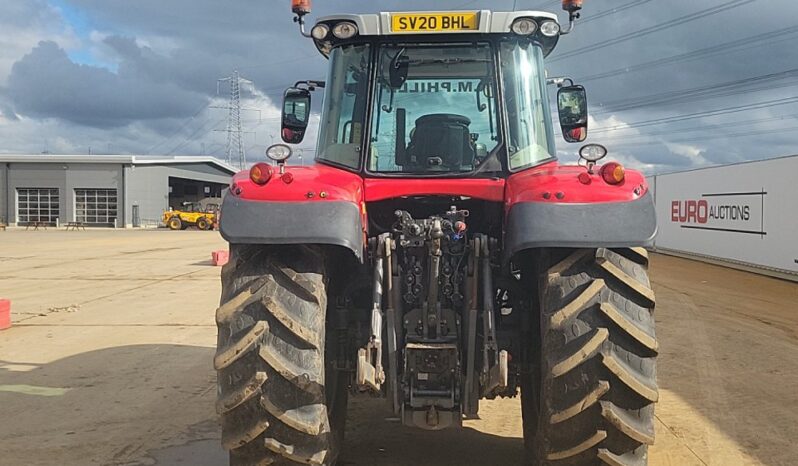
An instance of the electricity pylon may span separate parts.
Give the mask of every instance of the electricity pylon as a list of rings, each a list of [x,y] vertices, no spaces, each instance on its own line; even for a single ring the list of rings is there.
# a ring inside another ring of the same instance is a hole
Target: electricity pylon
[[[245,109],[241,107],[241,92],[242,84],[254,86],[253,82],[240,76],[237,70],[232,75],[218,80],[217,83],[217,94],[219,94],[220,86],[222,82],[230,82],[230,101],[228,106],[214,106],[211,108],[220,108],[229,110],[229,115],[227,125],[227,129],[218,131],[227,132],[226,162],[232,165],[237,165],[239,169],[245,169],[247,164],[245,151],[243,143],[243,134],[246,133],[242,130],[241,119],[241,110],[260,110],[254,109]]]

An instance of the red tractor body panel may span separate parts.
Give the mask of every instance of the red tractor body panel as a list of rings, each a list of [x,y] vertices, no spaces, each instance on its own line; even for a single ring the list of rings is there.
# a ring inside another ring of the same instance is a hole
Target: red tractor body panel
[[[555,161],[514,174],[506,179],[496,178],[363,178],[358,174],[321,164],[305,167],[287,167],[283,176],[275,170],[267,184],[260,186],[251,181],[248,172],[241,172],[234,176],[230,191],[241,199],[255,201],[347,201],[357,204],[407,196],[462,196],[494,202],[503,202],[507,209],[520,202],[540,202],[558,204],[625,202],[636,200],[648,192],[648,186],[644,176],[637,171],[627,170],[625,180],[617,185],[611,185],[602,180],[598,166],[590,177],[590,183],[586,184],[579,180],[580,174],[587,173],[585,166],[561,165]]]
[[[268,183],[261,186],[251,181],[248,171],[242,171],[234,176],[231,186],[231,192],[244,200],[257,201],[316,201],[320,202],[329,201],[347,201],[359,204],[363,201],[363,179],[358,175],[347,171],[324,165],[318,164],[313,166],[303,167],[287,167],[283,176],[275,169]]]
[[[584,166],[566,165],[551,162],[513,174],[505,178],[365,178],[360,174],[321,164],[305,167],[287,167],[282,175],[275,169],[266,185],[254,184],[247,171],[235,174],[222,210],[221,233],[229,242],[272,244],[331,244],[348,248],[362,262],[369,232],[367,204],[390,199],[418,196],[460,196],[501,204],[504,212],[504,258],[507,262],[517,253],[526,249],[544,247],[597,247],[644,246],[650,244],[656,232],[656,221],[651,194],[642,173],[629,170],[621,184],[611,185],[604,181],[597,166],[591,175]]]
[[[596,167],[593,174],[589,174],[589,185],[580,181],[580,174],[588,174],[585,166],[563,165],[551,163],[511,175],[507,180],[505,197],[504,201],[508,210],[514,205],[521,202],[540,202],[556,204],[570,204],[624,202],[636,200],[645,194],[648,190],[648,186],[644,176],[639,172],[627,169],[624,181],[616,185],[612,185],[605,182],[599,172],[601,167]]]
[[[489,201],[504,202],[505,180],[498,178],[419,179],[395,178],[391,179],[381,178],[371,178],[364,181],[365,187],[366,201],[371,202],[406,196],[418,196],[422,195],[441,196],[464,196]]]

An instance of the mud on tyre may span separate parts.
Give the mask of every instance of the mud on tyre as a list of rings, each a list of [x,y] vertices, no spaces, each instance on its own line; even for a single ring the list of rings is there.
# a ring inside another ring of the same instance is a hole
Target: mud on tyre
[[[232,245],[230,262],[222,270],[222,294],[221,305],[217,312],[218,344],[214,365],[218,372],[218,398],[216,408],[221,417],[223,447],[230,452],[230,465],[293,465],[300,464],[329,465],[335,463],[338,435],[333,435],[329,413],[335,410],[330,405],[338,400],[333,390],[325,390],[324,338],[327,300],[324,264],[320,251],[308,246],[266,246]]]
[[[655,363],[658,349],[654,328],[654,295],[647,276],[648,256],[643,248],[602,249],[551,250],[547,261],[551,266],[541,271],[538,284],[540,307],[540,346],[535,352],[539,357],[539,371],[524,389],[523,398],[526,446],[528,455],[535,464],[556,465],[577,465],[600,464],[641,466],[647,464],[647,447],[654,442],[654,404],[658,398]]]

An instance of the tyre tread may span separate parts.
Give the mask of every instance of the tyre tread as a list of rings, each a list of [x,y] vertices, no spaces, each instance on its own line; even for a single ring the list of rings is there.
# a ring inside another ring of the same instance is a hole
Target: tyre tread
[[[284,465],[308,464],[327,465],[335,459],[328,453],[332,448],[333,437],[325,401],[324,377],[324,322],[326,307],[326,289],[324,267],[318,251],[311,247],[299,246],[274,247],[250,245],[232,245],[230,261],[222,271],[223,298],[216,314],[219,336],[218,349],[213,363],[219,372],[219,394],[216,407],[222,419],[222,446],[230,452],[231,465],[275,464]]]
[[[546,456],[548,460],[563,460],[580,454],[597,445],[608,437],[606,431],[596,431],[595,434],[574,446],[564,450],[548,452]]]
[[[537,428],[525,429],[534,435],[526,443],[529,455],[540,464],[577,466],[597,463],[645,465],[648,445],[654,442],[653,404],[658,398],[655,361],[658,349],[652,316],[655,299],[647,274],[648,255],[644,249],[600,249],[574,250],[564,256],[560,252],[552,253],[562,257],[540,274],[540,285],[542,352],[540,412]]]

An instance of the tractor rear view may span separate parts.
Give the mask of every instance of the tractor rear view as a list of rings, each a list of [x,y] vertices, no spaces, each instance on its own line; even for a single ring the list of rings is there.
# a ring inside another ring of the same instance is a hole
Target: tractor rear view
[[[561,133],[568,142],[583,142],[587,135],[586,90],[568,78],[547,78],[543,63],[562,36],[572,31],[583,2],[563,0],[570,24],[561,28],[554,13],[476,11],[329,16],[318,20],[308,33],[304,25],[310,1],[293,0],[295,20],[330,64],[326,81],[302,81],[285,92],[281,136],[288,145],[302,142],[308,125],[313,91],[325,89],[315,166],[286,167],[293,149],[280,143],[266,151],[277,167],[261,162],[234,177],[224,204],[220,228],[231,249],[230,263],[223,269],[217,357],[222,442],[233,465],[334,465],[341,452],[348,396],[384,397],[388,409],[408,427],[429,430],[455,428],[478,415],[480,400],[520,396],[526,448],[529,464],[572,465],[605,464],[644,465],[654,437],[653,414],[658,395],[655,368],[658,347],[654,329],[654,297],[647,274],[647,247],[657,231],[652,198],[644,176],[615,162],[601,163],[608,151],[598,144],[581,147],[579,165],[558,164],[547,88],[556,86]]]

